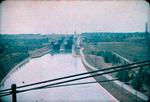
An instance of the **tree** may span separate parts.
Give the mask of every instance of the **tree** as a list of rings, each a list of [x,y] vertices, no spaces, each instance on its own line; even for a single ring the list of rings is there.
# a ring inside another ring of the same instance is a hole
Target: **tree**
[[[136,77],[131,81],[131,85],[132,85],[134,89],[139,90],[140,90],[140,89],[142,85],[140,78]]]
[[[120,81],[127,82],[130,80],[129,76],[129,72],[125,70],[123,71],[118,72],[116,76],[118,77]]]

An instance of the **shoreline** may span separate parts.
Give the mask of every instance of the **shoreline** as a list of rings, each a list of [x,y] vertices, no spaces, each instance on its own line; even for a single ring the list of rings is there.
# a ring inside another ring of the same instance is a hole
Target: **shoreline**
[[[122,88],[127,91],[131,93],[129,94],[136,95],[136,97],[137,97],[143,100],[143,101],[147,101],[148,99],[148,97],[140,92],[134,89],[123,83],[119,81],[113,81],[112,83],[121,88]],[[97,69],[91,65],[87,62],[83,52],[83,49],[81,49],[80,52],[81,58],[83,63],[88,70],[93,71]],[[101,76],[108,80],[111,80],[113,78],[109,75],[108,74]],[[99,80],[97,78],[94,79]],[[124,85],[123,86],[123,87],[120,86]],[[106,87],[107,89],[107,86]]]
[[[16,66],[12,68],[9,72],[3,79],[0,83],[0,86],[2,86],[7,78],[20,67],[29,61],[30,61],[31,58],[29,57],[20,62],[16,65],[14,65]]]
[[[36,58],[43,56],[51,51],[51,49],[46,49],[48,50],[41,52],[43,53],[34,52],[37,54],[33,56],[31,55],[17,64],[8,72],[10,73],[6,73],[8,74],[1,80],[0,85],[1,86],[2,86],[7,78],[15,71],[23,65],[30,61],[31,59]],[[38,48],[38,50],[39,50],[39,49]]]
[[[42,53],[35,56],[30,57],[32,58],[37,58],[41,57],[46,54],[52,51],[50,50],[52,49],[48,50]]]

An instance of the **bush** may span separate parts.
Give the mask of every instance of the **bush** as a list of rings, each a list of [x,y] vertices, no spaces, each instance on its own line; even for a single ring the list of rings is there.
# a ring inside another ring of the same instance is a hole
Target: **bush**
[[[140,78],[137,77],[135,78],[131,81],[131,85],[132,85],[134,89],[139,90],[141,90],[139,89],[143,86],[142,85]]]
[[[125,70],[126,71],[121,71],[116,74],[116,77],[118,77],[120,81],[127,82],[131,79],[129,77],[129,72]]]

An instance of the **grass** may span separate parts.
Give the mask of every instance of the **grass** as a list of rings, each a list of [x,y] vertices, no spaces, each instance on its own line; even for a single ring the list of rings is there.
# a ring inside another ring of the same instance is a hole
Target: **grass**
[[[136,43],[119,42],[108,42],[106,43],[97,43],[97,45],[90,44],[90,45],[88,44],[84,46],[86,50],[90,51],[90,50],[92,51],[93,49],[97,51],[105,50],[109,51],[113,51],[124,57],[133,62],[136,61],[140,61],[150,59],[150,53],[149,48],[147,48],[144,44]]]
[[[116,52],[118,54],[126,58],[132,62],[141,61],[150,59],[150,53],[149,49],[146,45],[138,43],[124,42],[98,42],[97,45],[91,43],[85,44],[84,45],[84,49],[85,47],[84,53],[86,54],[86,58],[89,63],[94,66],[95,64],[95,56],[94,58],[95,52],[103,51],[104,50]],[[103,60],[97,58],[100,56],[97,56],[96,62],[97,60],[96,64],[98,68],[107,68],[109,67],[105,67],[107,65],[110,65],[110,63],[106,63],[104,61],[104,63],[102,66],[101,62],[103,62]],[[149,94],[148,91],[148,84],[146,83],[142,80],[142,88],[141,86],[140,91],[147,95]],[[112,73],[114,74],[110,74],[111,76],[116,77],[116,73]],[[144,78],[148,77],[146,73],[145,74]],[[131,82],[131,80],[126,83],[130,84]],[[105,64],[107,64],[104,66],[103,65]],[[112,65],[115,66],[117,65]],[[134,74],[133,72],[132,74]]]

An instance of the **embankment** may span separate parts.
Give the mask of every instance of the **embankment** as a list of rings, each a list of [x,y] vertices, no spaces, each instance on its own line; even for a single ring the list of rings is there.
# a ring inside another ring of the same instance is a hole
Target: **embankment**
[[[41,48],[31,52],[29,55],[29,57],[25,59],[16,65],[15,64],[15,68],[14,66],[10,71],[3,79],[3,80],[0,81],[0,86],[3,85],[3,84],[5,81],[11,74],[12,73],[25,64],[29,61],[31,60],[29,59],[36,58],[40,57],[50,52],[52,50],[46,47],[42,47],[44,48]]]
[[[114,81],[105,83],[100,83],[103,87],[115,97],[122,102],[144,102],[148,100],[148,97],[136,90],[135,90],[131,87],[130,87],[127,85],[117,80],[118,81]],[[88,71],[92,71],[97,70],[96,68],[91,65],[87,62],[85,57],[83,53],[83,48],[82,50],[81,48],[80,53],[82,60],[83,64],[84,64]],[[95,77],[94,77],[97,81],[108,80],[112,80],[113,78],[109,75],[108,74],[106,75]]]

